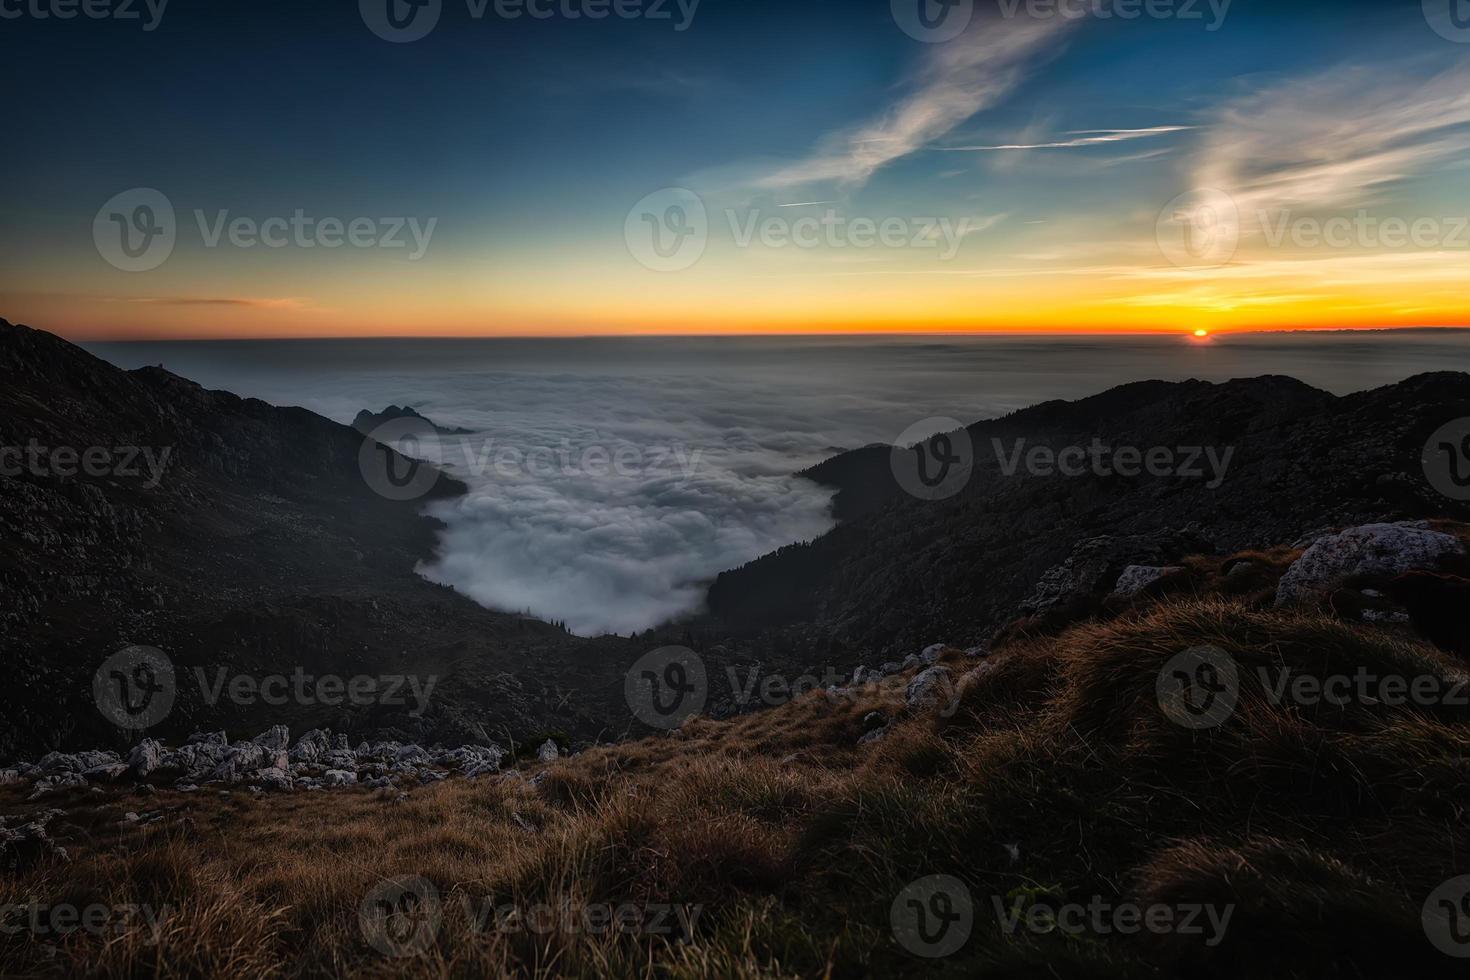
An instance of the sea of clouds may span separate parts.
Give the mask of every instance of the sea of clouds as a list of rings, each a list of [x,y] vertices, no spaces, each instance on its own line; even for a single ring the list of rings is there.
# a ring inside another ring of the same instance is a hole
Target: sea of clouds
[[[125,368],[158,363],[204,384],[284,405],[297,404],[347,423],[361,410],[407,404],[441,425],[467,428],[473,435],[442,437],[433,454],[471,489],[467,496],[427,506],[445,524],[436,554],[419,572],[491,607],[564,623],[577,634],[633,633],[700,610],[709,582],[720,572],[831,529],[830,491],[792,474],[845,448],[892,441],[913,424],[937,416],[969,422],[1053,398],[1077,398],[1140,378],[1224,378],[1286,372],[1339,393],[1385,383],[1466,358],[1465,336],[1386,338],[1358,335],[1191,344],[1181,340],[1014,338],[886,340],[820,339],[422,340],[90,345]]]

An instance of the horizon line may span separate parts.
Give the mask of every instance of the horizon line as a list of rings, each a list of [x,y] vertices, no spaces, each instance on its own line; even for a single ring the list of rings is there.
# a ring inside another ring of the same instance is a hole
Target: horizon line
[[[1429,326],[1226,328],[1210,330],[1204,338],[1197,337],[1191,328],[1121,330],[1056,329],[1022,330],[906,330],[887,331],[851,330],[708,332],[688,333],[640,332],[565,334],[351,334],[270,336],[252,335],[226,336],[195,336],[69,337],[60,333],[55,334],[76,343],[197,343],[318,341],[529,340],[558,341],[639,339],[691,340],[696,339],[875,338],[974,337],[1089,337],[1108,338],[1169,337],[1190,340],[1259,335],[1371,333],[1416,333],[1470,330],[1470,324]]]

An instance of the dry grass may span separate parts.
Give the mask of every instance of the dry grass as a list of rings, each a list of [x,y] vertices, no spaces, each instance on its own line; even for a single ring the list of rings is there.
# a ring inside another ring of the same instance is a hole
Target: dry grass
[[[145,925],[117,935],[0,936],[6,975],[195,976],[348,976],[847,977],[948,972],[958,976],[1458,976],[1418,928],[1418,905],[1439,882],[1470,870],[1470,716],[1465,709],[1363,706],[1327,710],[1275,705],[1246,677],[1237,714],[1218,729],[1192,732],[1167,721],[1154,696],[1158,669],[1179,650],[1209,642],[1230,651],[1244,668],[1454,674],[1461,667],[1428,645],[1310,613],[1263,612],[1238,601],[1182,599],[1007,646],[961,684],[954,711],[912,713],[902,707],[903,677],[864,689],[855,700],[811,694],[786,707],[722,722],[698,719],[671,736],[594,749],[548,766],[538,788],[520,780],[437,783],[408,793],[350,791],[283,796],[75,793],[54,825],[75,857],[0,880],[0,903],[147,904],[168,910],[155,937]],[[1011,937],[1001,930],[991,904],[1020,890],[1086,899],[1229,903],[1239,910],[1225,942],[1210,948],[1189,937]],[[893,940],[888,908],[909,881],[937,872],[963,879],[976,901],[975,931],[963,951],[940,963],[913,958]],[[475,921],[487,906],[552,907],[637,903],[701,906],[698,919],[663,936],[494,930]],[[385,958],[365,941],[358,906],[375,886],[406,875],[428,879],[441,896],[444,921],[421,956]],[[883,741],[858,747],[865,713],[881,709],[898,719]],[[122,811],[167,807],[168,817],[147,827],[116,828]],[[957,671],[975,666],[952,654]]]

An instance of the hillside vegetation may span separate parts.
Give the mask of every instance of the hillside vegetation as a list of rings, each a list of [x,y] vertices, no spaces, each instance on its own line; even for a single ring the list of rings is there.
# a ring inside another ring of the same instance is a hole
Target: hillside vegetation
[[[1172,597],[1049,636],[1017,634],[981,658],[942,654],[957,683],[933,704],[905,698],[910,672],[845,692],[813,692],[786,706],[721,722],[697,718],[667,736],[599,748],[502,778],[445,781],[406,793],[353,791],[272,796],[79,794],[45,802],[67,811],[51,828],[73,855],[0,880],[0,903],[138,904],[165,910],[155,929],[140,923],[120,935],[0,936],[7,974],[101,975],[741,977],[919,975],[987,976],[1458,977],[1463,966],[1428,941],[1419,910],[1440,884],[1470,869],[1470,709],[1452,704],[1405,706],[1366,701],[1312,708],[1274,703],[1256,668],[1311,677],[1353,673],[1438,678],[1449,688],[1465,677],[1463,663],[1414,637],[1312,610],[1278,611],[1245,597]],[[1005,930],[1006,916],[1069,903],[1203,904],[1229,912],[1224,935]],[[1171,720],[1156,691],[1161,670],[1181,651],[1207,644],[1228,652],[1241,671],[1238,705],[1217,728],[1190,729]],[[937,960],[915,955],[894,930],[895,907],[911,884],[930,875],[950,875],[967,889],[974,922],[958,951]],[[538,932],[491,908],[571,910],[631,903],[675,908],[661,935],[564,927]],[[394,882],[424,880],[435,893],[364,916],[364,901]],[[145,805],[166,815],[143,827],[118,819]],[[875,710],[890,722],[884,737],[859,744]],[[383,931],[406,956],[382,954]]]

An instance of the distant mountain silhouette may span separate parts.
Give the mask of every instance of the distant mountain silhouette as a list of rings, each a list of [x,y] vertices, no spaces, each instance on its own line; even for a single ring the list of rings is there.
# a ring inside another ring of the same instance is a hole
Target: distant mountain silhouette
[[[724,622],[801,636],[820,636],[842,648],[894,657],[940,638],[959,644],[980,639],[1009,619],[1046,571],[1064,561],[1078,543],[1097,536],[1154,536],[1158,561],[1171,561],[1202,545],[1223,553],[1290,542],[1315,529],[1387,520],[1470,515],[1470,506],[1438,494],[1426,481],[1420,456],[1427,438],[1447,421],[1470,416],[1470,374],[1436,373],[1341,398],[1286,377],[1265,377],[1221,383],[1142,381],[1073,402],[1052,401],[967,427],[976,469],[960,493],[932,503],[909,495],[896,480],[889,447],[867,447],[822,462],[804,475],[836,489],[835,508],[841,525],[813,542],[792,545],[720,576],[709,591],[710,610]],[[1095,439],[1110,447],[1211,447],[1232,452],[1226,478],[1213,490],[1200,477],[1031,474],[1023,463],[1006,475],[1020,439],[1025,450],[1088,447]]]
[[[365,409],[359,412],[353,423],[353,428],[364,434],[370,435],[378,428],[388,423],[407,419],[419,421],[441,434],[460,435],[472,434],[473,430],[464,428],[439,426],[410,407],[389,406],[381,412],[373,413]]]

